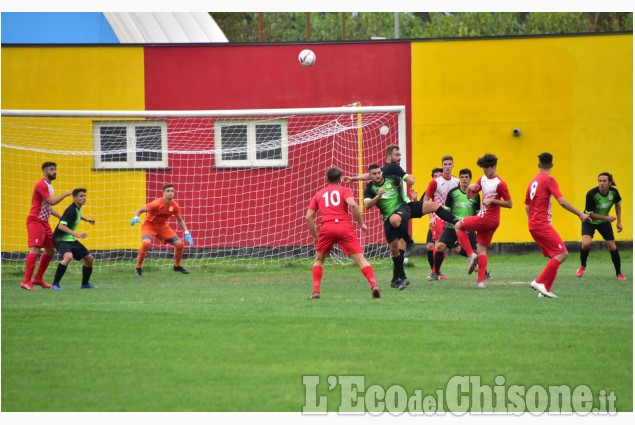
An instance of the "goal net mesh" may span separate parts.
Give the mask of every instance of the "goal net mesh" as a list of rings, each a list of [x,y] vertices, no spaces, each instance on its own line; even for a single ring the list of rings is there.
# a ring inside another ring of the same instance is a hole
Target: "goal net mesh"
[[[79,187],[87,189],[87,200],[81,214],[96,221],[94,226],[82,221],[77,229],[88,234],[82,241],[95,257],[97,268],[135,260],[141,242],[140,225],[131,226],[130,222],[136,210],[162,195],[162,184],[173,183],[175,190],[175,201],[180,205],[183,218],[194,240],[194,245],[185,244],[183,263],[260,259],[267,261],[311,259],[315,252],[305,221],[306,210],[313,195],[326,184],[326,170],[332,166],[341,167],[344,176],[364,173],[371,163],[382,164],[386,146],[399,143],[399,113],[348,107],[313,113],[309,110],[279,114],[272,110],[260,114],[229,111],[172,115],[153,112],[86,113],[67,116],[50,112],[37,114],[2,111],[2,262],[22,267],[27,251],[26,220],[35,183],[42,178],[41,164],[48,161],[57,163],[57,177],[53,184],[56,195]],[[370,230],[363,232],[354,226],[369,258],[388,257],[381,218],[376,208],[362,213]],[[173,257],[173,246],[154,240],[145,264],[170,264]],[[363,204],[363,183],[351,183],[350,187],[359,203]],[[53,208],[61,214],[73,200],[70,195]],[[183,240],[183,233],[173,216],[168,223]],[[347,258],[336,248],[330,256],[335,259]],[[59,221],[52,216],[49,221],[53,230]]]

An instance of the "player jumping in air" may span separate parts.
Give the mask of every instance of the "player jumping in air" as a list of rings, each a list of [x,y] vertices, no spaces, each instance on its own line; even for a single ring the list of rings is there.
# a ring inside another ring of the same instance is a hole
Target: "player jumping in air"
[[[406,181],[409,185],[414,183],[414,176],[406,175],[401,178],[394,176],[384,176],[381,169],[378,165],[374,164],[369,167],[369,173],[371,180],[366,187],[364,193],[364,209],[368,210],[375,206],[379,209],[384,221],[384,232],[390,249],[393,262],[393,279],[390,286],[403,290],[410,282],[405,273],[404,266],[404,253],[399,246],[399,240],[405,237],[408,232],[408,226],[410,218],[419,218],[426,214],[435,213],[443,220],[456,223],[457,219],[449,212],[434,202],[424,202],[420,201],[406,202],[401,193],[402,182]]]

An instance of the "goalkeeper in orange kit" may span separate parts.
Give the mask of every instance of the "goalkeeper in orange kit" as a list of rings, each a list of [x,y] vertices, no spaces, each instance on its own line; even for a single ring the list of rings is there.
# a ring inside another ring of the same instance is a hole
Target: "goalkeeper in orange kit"
[[[191,246],[194,244],[191,236],[181,215],[181,209],[177,202],[173,200],[175,191],[172,184],[164,184],[163,189],[163,197],[159,198],[140,208],[136,211],[133,218],[130,222],[131,226],[140,222],[139,215],[143,213],[147,213],[146,219],[142,225],[141,229],[142,237],[142,243],[138,255],[138,260],[136,268],[136,276],[141,278],[143,262],[151,245],[153,236],[165,243],[171,243],[174,247],[174,271],[186,274],[190,272],[179,264],[182,257],[184,248],[183,242],[176,234],[173,229],[168,226],[167,221],[174,214],[180,227],[184,232],[185,239]]]

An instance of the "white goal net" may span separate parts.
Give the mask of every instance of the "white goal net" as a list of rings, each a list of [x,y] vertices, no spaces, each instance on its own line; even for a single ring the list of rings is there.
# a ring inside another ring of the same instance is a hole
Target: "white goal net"
[[[27,251],[26,217],[30,208],[34,184],[42,177],[41,164],[48,161],[57,163],[57,179],[52,183],[56,195],[79,187],[88,189],[83,215],[96,221],[94,226],[82,221],[79,230],[89,234],[82,242],[96,257],[96,268],[136,259],[141,240],[139,224],[131,228],[130,221],[136,210],[162,195],[163,183],[173,183],[176,192],[175,196],[194,241],[193,247],[186,244],[183,263],[260,259],[270,261],[285,259],[306,259],[314,257],[314,248],[305,223],[306,210],[313,195],[326,184],[326,170],[331,166],[339,166],[347,176],[364,173],[372,162],[382,165],[387,145],[398,144],[406,158],[404,106],[352,107],[308,109],[207,111],[2,111],[2,262],[22,267]],[[388,256],[379,212],[375,209],[363,213],[370,230],[358,234],[369,258],[384,258]],[[145,264],[172,260],[173,248],[154,240]],[[363,204],[363,187],[360,182],[349,185],[359,202]],[[53,208],[61,214],[73,200],[68,197]],[[171,218],[168,224],[184,239],[175,219]],[[53,230],[59,221],[51,216],[50,223]]]

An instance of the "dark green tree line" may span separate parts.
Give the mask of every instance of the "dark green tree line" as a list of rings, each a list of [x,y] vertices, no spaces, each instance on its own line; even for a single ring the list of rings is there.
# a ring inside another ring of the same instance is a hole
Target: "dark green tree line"
[[[470,37],[516,35],[587,33],[622,31],[633,31],[633,12],[488,12],[462,12],[458,13],[422,12],[399,12],[398,17],[398,30],[400,39]],[[395,38],[395,13],[349,12],[313,12],[309,13],[255,12],[210,13],[231,42],[275,42],[368,40],[374,37]]]

